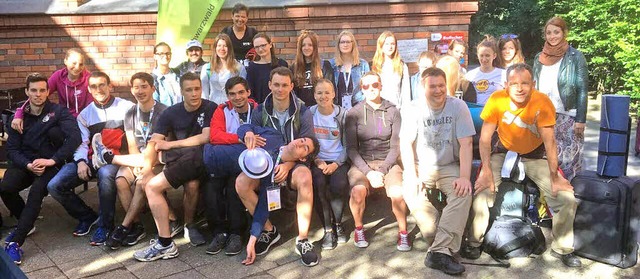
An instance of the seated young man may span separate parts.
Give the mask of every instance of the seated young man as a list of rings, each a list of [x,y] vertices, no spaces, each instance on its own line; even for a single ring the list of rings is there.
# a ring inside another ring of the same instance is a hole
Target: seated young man
[[[22,133],[12,129],[8,129],[8,139],[6,147],[10,163],[0,184],[0,196],[12,215],[18,219],[18,223],[15,229],[6,239],[5,251],[16,264],[21,264],[23,255],[22,246],[28,234],[33,230],[35,222],[41,209],[43,200],[47,193],[47,184],[56,174],[65,161],[71,159],[74,151],[81,143],[80,132],[75,119],[66,108],[48,101],[49,90],[46,76],[39,74],[32,74],[27,77],[25,92],[29,99],[28,105],[24,107]],[[20,196],[19,191],[30,187],[26,204]]]
[[[114,225],[115,206],[117,194],[115,183],[115,177],[119,167],[111,164],[103,166],[98,171],[89,163],[91,146],[90,141],[95,134],[100,134],[105,146],[110,149],[116,154],[124,154],[128,153],[126,138],[124,134],[124,117],[127,111],[135,105],[131,102],[111,95],[112,87],[109,76],[103,72],[95,71],[89,78],[89,91],[92,95],[94,101],[79,113],[77,120],[77,125],[81,131],[82,143],[74,153],[74,161],[63,166],[58,173],[49,183],[47,188],[51,196],[63,206],[70,216],[80,221],[73,233],[74,236],[82,236],[88,234],[94,224],[98,224],[98,228],[93,235],[90,241],[90,245],[103,245]],[[72,190],[79,184],[97,176],[98,180],[97,186],[99,191],[100,207],[100,217]]]
[[[200,79],[195,73],[186,73],[180,79],[180,84],[183,101],[166,109],[159,119],[145,150],[145,165],[142,176],[142,182],[149,205],[158,230],[158,240],[151,243],[149,247],[135,252],[134,257],[140,261],[153,261],[161,258],[166,259],[177,257],[179,253],[177,247],[171,238],[171,232],[169,222],[169,208],[164,193],[171,188],[177,188],[184,184],[184,197],[183,202],[184,208],[185,236],[193,246],[204,244],[205,240],[193,220],[199,196],[199,181],[205,174],[201,148],[186,150],[189,152],[181,152],[173,159],[163,161],[166,165],[163,171],[157,175],[152,174],[153,164],[157,158],[157,151],[165,151],[187,147],[201,146],[209,141],[209,127],[216,104],[201,98],[202,90]],[[176,140],[168,140],[171,134]]]
[[[403,121],[400,133],[400,144],[401,156],[404,167],[404,198],[425,239],[433,240],[425,261],[426,266],[454,275],[463,273],[466,269],[453,258],[459,251],[472,200],[472,188],[470,180],[472,156],[472,137],[475,133],[472,119],[466,104],[461,100],[447,95],[445,73],[437,68],[428,68],[422,72],[422,87],[425,97],[413,101],[402,110]],[[427,198],[428,189],[437,189],[445,194],[447,203],[440,216],[437,210]]]
[[[271,71],[269,85],[271,92],[251,117],[251,125],[274,128],[280,132],[286,144],[301,138],[314,138],[312,114],[304,104],[293,93],[293,74],[287,67],[279,67]],[[311,220],[313,197],[312,178],[309,166],[293,161],[282,163],[275,167],[274,183],[285,183],[293,190],[297,191],[297,202],[296,209],[297,213],[298,235],[296,239],[296,250],[301,256],[302,263],[307,266],[312,266],[318,264],[318,256],[313,250],[313,245],[308,239],[308,233]],[[255,245],[255,254],[261,255],[267,252],[270,247],[280,239],[280,235],[276,228],[267,219],[262,232],[256,232],[262,228],[252,227],[252,237],[247,247],[252,253]],[[258,203],[258,196],[255,191],[259,186],[259,181],[241,173],[236,181],[236,190],[246,208],[252,213]],[[254,258],[248,258],[246,263],[252,263]]]
[[[577,205],[572,186],[558,171],[557,151],[554,133],[555,119],[555,108],[549,97],[536,90],[531,67],[522,63],[510,66],[507,71],[506,89],[494,92],[488,100],[481,114],[484,121],[480,138],[480,149],[482,168],[475,184],[475,195],[472,206],[472,224],[469,230],[468,245],[460,252],[463,257],[471,259],[478,259],[482,252],[481,244],[489,222],[489,207],[493,206],[496,191],[501,182],[501,170],[508,150],[519,154],[524,165],[525,173],[539,188],[547,203],[554,211],[552,230],[554,239],[551,245],[552,255],[559,257],[567,267],[581,267],[581,260],[573,254],[574,248],[573,226]],[[493,153],[491,147],[491,138],[497,128],[499,141]]]
[[[123,244],[134,245],[146,235],[142,224],[138,222],[138,216],[142,208],[146,203],[144,192],[140,183],[142,177],[144,162],[143,152],[151,136],[151,132],[157,123],[166,106],[153,100],[152,95],[155,90],[153,77],[149,73],[140,72],[133,75],[130,80],[131,84],[131,92],[138,103],[125,114],[124,127],[128,145],[129,155],[113,155],[112,151],[104,147],[99,133],[93,137],[92,145],[94,150],[93,159],[93,164],[96,169],[108,164],[120,165],[115,182],[117,187],[118,197],[126,213],[124,220],[109,236],[105,244],[114,250]],[[153,170],[156,175],[162,169],[158,164]],[[129,187],[134,186],[133,194]]]
[[[224,170],[225,175],[211,170],[210,166],[224,160],[231,160],[237,167],[237,158],[219,157],[215,149],[221,146],[225,146],[242,143],[237,134],[238,126],[251,122],[251,114],[257,107],[257,103],[249,98],[251,93],[246,80],[241,77],[232,77],[225,83],[225,89],[228,101],[218,106],[213,115],[210,126],[210,144],[206,144],[204,148],[204,160],[210,177],[207,183],[203,188],[203,192],[209,228],[213,233],[213,239],[205,252],[209,254],[217,254],[224,248],[226,255],[236,255],[242,251],[242,245],[241,236],[245,228],[246,220],[245,209],[235,190],[235,180],[240,171],[236,166],[237,173]],[[225,221],[225,211],[228,225]]]

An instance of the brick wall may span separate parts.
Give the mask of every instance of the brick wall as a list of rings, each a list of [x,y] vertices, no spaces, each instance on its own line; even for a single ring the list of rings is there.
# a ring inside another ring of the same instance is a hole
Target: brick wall
[[[116,88],[116,95],[127,98],[131,98],[128,92],[128,78],[137,71],[151,71],[154,65],[152,52],[155,42],[156,14],[144,13],[138,14],[80,15],[25,15],[0,17],[0,89],[8,89],[23,86],[24,77],[30,72],[39,72],[49,75],[63,65],[64,52],[67,48],[80,47],[87,55],[86,63],[89,70],[102,70],[109,74]],[[291,62],[294,58],[296,41],[299,30],[308,29],[316,31],[320,35],[319,50],[325,59],[333,56],[336,35],[345,28],[354,32],[363,57],[369,61],[375,51],[375,43],[379,34],[385,30],[392,30],[399,39],[428,38],[431,32],[463,31],[466,40],[470,16],[478,10],[477,1],[437,1],[435,2],[359,5],[345,5],[256,9],[251,10],[249,25],[268,33],[274,41],[278,56]],[[222,10],[205,41],[205,60],[210,60],[212,39],[223,27],[231,24],[231,10]]]

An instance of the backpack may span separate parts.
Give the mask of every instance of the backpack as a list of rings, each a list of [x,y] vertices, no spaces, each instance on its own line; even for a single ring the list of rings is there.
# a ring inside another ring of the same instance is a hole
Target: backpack
[[[484,251],[496,259],[508,259],[518,257],[527,257],[532,254],[541,255],[546,249],[545,238],[540,227],[531,223],[528,219],[505,215],[499,217],[495,220],[484,238]]]

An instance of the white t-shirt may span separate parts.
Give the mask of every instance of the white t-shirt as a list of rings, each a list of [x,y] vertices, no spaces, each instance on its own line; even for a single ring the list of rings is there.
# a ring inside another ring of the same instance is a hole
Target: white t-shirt
[[[465,102],[454,97],[448,96],[444,107],[440,110],[435,111],[430,109],[426,103],[426,99],[416,100],[412,101],[409,106],[402,110],[403,120],[400,133],[402,143],[412,139],[416,147],[416,160],[419,170],[418,174],[421,179],[427,179],[426,175],[439,168],[454,163],[459,162],[459,153],[460,147],[458,139],[475,135],[475,130],[469,110]]]
[[[492,72],[486,73],[482,72],[479,67],[468,72],[465,76],[466,79],[472,83],[476,91],[477,95],[476,103],[484,105],[489,98],[492,93],[496,91],[504,89],[505,78],[504,74],[505,70],[498,68],[494,68]]]
[[[314,131],[320,145],[320,150],[318,154],[318,158],[325,161],[336,161],[343,150],[343,146],[341,140],[342,135],[341,135],[338,124],[335,118],[336,114],[335,110],[331,115],[324,115],[318,111],[316,111],[313,116],[314,127]]]
[[[538,85],[539,91],[547,95],[550,99],[554,105],[556,112],[566,114],[575,117],[576,113],[576,110],[566,111],[562,102],[558,86],[558,79],[560,66],[563,59],[561,59],[554,64],[550,66],[542,65],[538,81]]]

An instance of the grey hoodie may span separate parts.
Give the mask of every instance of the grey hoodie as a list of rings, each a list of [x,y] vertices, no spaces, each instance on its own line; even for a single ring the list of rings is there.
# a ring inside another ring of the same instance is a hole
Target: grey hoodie
[[[378,160],[384,160],[384,164],[380,165],[379,169],[375,170],[385,174],[396,163],[399,156],[399,133],[401,125],[401,118],[399,110],[390,102],[383,99],[381,106],[375,110],[365,101],[358,104],[348,111],[346,118],[347,151],[350,159],[355,166],[366,175],[370,171],[372,171],[367,162]]]

